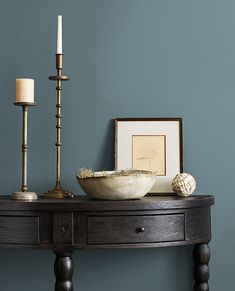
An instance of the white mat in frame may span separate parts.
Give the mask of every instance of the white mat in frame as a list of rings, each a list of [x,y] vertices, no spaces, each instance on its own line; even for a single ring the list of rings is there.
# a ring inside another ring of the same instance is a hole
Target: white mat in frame
[[[171,186],[171,182],[175,175],[183,171],[183,157],[182,134],[182,118],[119,118],[115,119],[115,166],[116,170],[135,168],[142,166],[142,170],[152,170],[156,170],[160,173],[156,177],[156,182],[150,193],[153,194],[168,194],[166,193],[173,194]]]

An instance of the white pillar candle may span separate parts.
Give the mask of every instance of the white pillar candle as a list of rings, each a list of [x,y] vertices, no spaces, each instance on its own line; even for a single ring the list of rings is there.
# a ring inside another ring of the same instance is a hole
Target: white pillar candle
[[[58,15],[58,19],[57,32],[57,54],[62,54],[62,16],[60,15]]]
[[[34,81],[33,79],[19,78],[21,79],[16,79],[16,102],[34,102]]]

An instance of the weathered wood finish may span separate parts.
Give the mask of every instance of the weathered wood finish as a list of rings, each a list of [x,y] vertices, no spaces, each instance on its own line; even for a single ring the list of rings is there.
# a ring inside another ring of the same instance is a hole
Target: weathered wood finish
[[[57,200],[51,199],[49,200],[45,198],[40,197],[39,200],[30,203],[22,201],[15,201],[11,200],[9,196],[1,196],[0,201],[0,211],[47,211],[56,211],[60,212],[69,211],[115,211],[150,210],[181,209],[205,207],[211,206],[214,202],[213,196],[209,195],[194,195],[186,198],[182,198],[174,195],[170,196],[160,196],[160,194],[156,196],[146,196],[141,199],[135,200],[110,201],[98,200],[92,200],[84,196],[76,196],[72,199]]]
[[[53,245],[72,245],[73,243],[73,213],[71,212],[56,212],[54,213],[53,214]]]
[[[9,243],[22,245],[29,244],[39,244],[39,217],[35,216],[0,216],[0,244],[11,244]]]
[[[54,265],[54,271],[56,279],[55,286],[55,291],[73,291],[73,286],[72,279],[74,268],[72,257],[71,258],[72,253],[66,253],[62,251],[55,251],[56,257]]]
[[[9,197],[0,197],[0,248],[7,248],[52,249],[57,255],[54,268],[56,278],[55,291],[73,291],[72,279],[73,271],[72,253],[75,249],[128,248],[141,248],[186,245],[196,245],[194,251],[195,269],[194,267],[195,281],[194,291],[208,291],[209,265],[209,250],[208,243],[211,238],[211,225],[210,208],[214,203],[213,196],[198,195],[185,198],[174,196],[147,196],[140,200],[120,201],[95,201],[80,195],[73,199],[59,200],[49,200],[42,198],[33,202],[11,201]]]
[[[167,215],[161,214],[163,215],[154,215],[144,216],[140,215],[132,216],[123,215],[113,216],[88,216],[87,221],[87,245],[111,244],[140,243],[152,243],[161,242],[180,241],[184,240],[184,214],[173,214]]]
[[[195,245],[193,253],[194,260],[195,264],[194,269],[194,279],[195,277],[194,291],[209,291],[209,287],[208,283],[210,272],[209,267],[210,253],[210,249],[207,243],[202,243],[204,244],[199,244]]]

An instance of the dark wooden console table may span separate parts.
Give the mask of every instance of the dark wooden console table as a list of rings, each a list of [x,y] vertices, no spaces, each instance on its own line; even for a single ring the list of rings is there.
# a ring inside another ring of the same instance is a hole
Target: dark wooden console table
[[[73,268],[72,254],[75,249],[128,248],[140,248],[187,245],[194,245],[194,276],[195,280],[194,291],[208,291],[209,267],[210,252],[208,244],[211,238],[211,221],[210,208],[214,203],[214,196],[198,195],[187,198],[181,198],[174,196],[149,196],[140,200],[120,201],[95,201],[82,196],[67,200],[48,200],[41,198],[35,202],[26,202],[12,201],[9,196],[0,198],[0,248],[52,249],[56,255],[54,269],[56,280],[55,291],[73,291],[73,286],[72,282]]]

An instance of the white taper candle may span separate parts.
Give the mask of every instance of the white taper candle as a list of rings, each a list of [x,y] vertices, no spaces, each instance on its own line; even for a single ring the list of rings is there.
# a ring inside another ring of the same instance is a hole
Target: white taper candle
[[[58,19],[57,32],[57,54],[62,54],[62,16],[60,15],[58,15]]]

